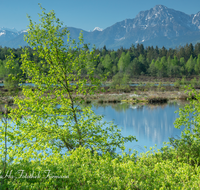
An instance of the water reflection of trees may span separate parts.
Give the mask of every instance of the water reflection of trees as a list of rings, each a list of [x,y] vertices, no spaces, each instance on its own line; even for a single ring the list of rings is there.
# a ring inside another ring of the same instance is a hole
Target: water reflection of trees
[[[174,106],[184,107],[185,104],[189,102],[185,101],[180,101],[176,100],[178,101],[173,101],[168,103],[160,104],[150,104],[140,103],[136,104],[120,103],[101,103],[103,104],[95,102],[92,105],[96,108],[101,107],[106,108],[107,106],[111,106],[114,110],[118,112],[125,111],[131,108],[133,109],[142,110],[144,106],[148,107],[148,108],[153,110],[154,109],[160,108],[164,109],[167,106],[173,107]]]
[[[177,114],[173,113],[180,107],[176,106],[162,105],[163,106],[152,107],[147,106],[142,108],[144,109],[140,111],[142,112],[127,112],[127,117],[130,118],[130,121],[127,120],[126,126],[132,128],[132,130],[137,134],[135,135],[141,138],[146,138],[154,143],[162,143],[163,141],[167,141],[169,136],[170,137],[176,135],[178,131],[174,128],[173,121],[174,123],[176,116],[177,118]]]
[[[174,113],[182,105],[175,103],[168,103],[170,104],[156,105],[144,105],[132,104],[134,105],[126,104],[108,104],[96,105],[96,109],[104,107],[104,111],[105,119],[109,119],[112,118],[116,124],[122,127],[122,130],[126,132],[126,134],[130,134],[135,136],[139,139],[147,139],[147,140],[160,145],[164,141],[168,141],[168,137],[177,136],[175,135],[180,135],[180,130],[174,128],[173,124],[177,116],[179,115]]]
[[[93,105],[96,109],[100,107],[106,108],[107,106],[111,106],[115,111],[119,112],[126,111],[128,108],[129,110],[130,105],[126,103],[105,103],[101,104],[97,103],[94,103]]]

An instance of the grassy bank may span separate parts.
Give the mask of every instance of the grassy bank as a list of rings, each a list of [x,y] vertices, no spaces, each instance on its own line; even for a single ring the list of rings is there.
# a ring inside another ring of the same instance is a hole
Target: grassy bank
[[[91,103],[92,101],[96,101],[99,103],[113,103],[124,102],[137,103],[141,102],[148,103],[165,103],[171,100],[187,100],[192,98],[189,94],[184,92],[184,88],[180,88],[172,86],[161,87],[157,86],[150,86],[152,87],[144,86],[131,86],[128,91],[126,90],[111,90],[107,87],[104,88],[106,92],[102,92],[98,94],[92,95],[87,97],[86,100],[87,103]]]
[[[87,97],[83,96],[80,95],[82,99],[84,99],[86,103],[90,103],[95,101],[99,103],[117,103],[121,102],[140,103],[140,102],[147,103],[166,103],[171,100],[187,100],[192,98],[189,94],[184,92],[185,91],[184,86],[177,87],[175,86],[163,86],[163,84],[156,85],[154,84],[146,83],[145,85],[131,86],[125,89],[111,89],[109,86],[103,87],[103,92],[101,91],[97,92],[93,95],[88,95]],[[7,104],[11,105],[13,102],[14,96],[17,96],[23,98],[22,93],[20,88],[9,90],[1,86],[0,89],[0,100],[1,104]],[[195,90],[199,91],[199,88]],[[34,90],[34,87],[30,87],[33,88]]]

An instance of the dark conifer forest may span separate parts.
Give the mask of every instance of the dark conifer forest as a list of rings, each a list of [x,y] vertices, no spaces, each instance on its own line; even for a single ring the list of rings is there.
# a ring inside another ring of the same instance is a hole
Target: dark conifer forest
[[[108,73],[108,79],[112,79],[114,76],[118,76],[120,74],[124,76],[128,76],[130,79],[136,77],[140,76],[165,77],[180,77],[184,76],[188,77],[200,74],[200,43],[198,43],[194,46],[192,43],[181,46],[175,49],[166,49],[165,47],[159,48],[158,47],[154,48],[153,46],[144,47],[143,44],[139,44],[136,46],[132,45],[129,49],[125,49],[122,47],[116,51],[107,49],[105,45],[102,49],[96,49],[95,53],[99,55],[98,59],[90,64],[95,64],[96,69],[95,71],[95,75],[104,74]],[[0,47],[0,80],[5,80],[9,72],[6,67],[5,69],[6,58],[10,53],[10,49],[6,47]],[[19,58],[22,53],[23,48],[11,49],[14,53],[16,60]],[[39,58],[33,55],[34,49],[29,48],[31,60],[35,62],[40,62]],[[11,72],[20,73],[20,60],[17,60],[15,69]],[[85,48],[87,51],[88,47],[86,44]],[[21,74],[22,78],[26,76]],[[83,70],[83,75],[85,74]]]

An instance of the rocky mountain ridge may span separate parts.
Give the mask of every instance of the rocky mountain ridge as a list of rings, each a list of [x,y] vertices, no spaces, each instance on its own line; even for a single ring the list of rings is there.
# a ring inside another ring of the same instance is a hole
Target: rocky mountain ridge
[[[96,47],[101,48],[105,45],[109,49],[117,49],[121,47],[128,48],[133,44],[142,43],[146,46],[156,46],[160,47],[164,46],[167,48],[171,47],[173,48],[180,45],[184,45],[187,43],[192,43],[194,44],[200,41],[200,12],[190,15],[184,13],[173,9],[168,8],[162,5],[157,5],[149,10],[139,12],[135,18],[131,19],[126,19],[102,30],[97,27],[97,29],[89,32],[83,30],[83,34],[85,43],[95,44]],[[4,30],[0,29],[0,45],[10,47],[17,47],[27,45],[23,40],[24,33]],[[77,39],[81,29],[71,27],[67,27],[70,31],[71,37]]]

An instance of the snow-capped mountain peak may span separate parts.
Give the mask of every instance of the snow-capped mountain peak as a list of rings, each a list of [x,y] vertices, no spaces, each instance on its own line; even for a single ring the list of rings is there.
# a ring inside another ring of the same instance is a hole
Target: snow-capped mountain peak
[[[0,36],[5,35],[5,34],[4,30],[3,32],[0,32]]]
[[[164,46],[168,48],[177,46],[192,42],[193,43],[199,42],[200,36],[200,12],[193,14],[189,15],[183,12],[172,9],[162,5],[157,5],[150,9],[139,12],[135,18],[126,19],[122,21],[116,23],[109,27],[102,29],[100,27],[96,27],[92,30],[86,33],[85,34],[85,43],[95,44],[95,46],[100,48],[106,45],[107,48],[111,48],[115,49],[117,48],[124,47],[129,48],[133,44],[142,43],[146,46],[156,46],[160,47]],[[15,47],[28,45],[23,39],[23,37],[27,30],[22,30],[17,32],[11,31],[6,28],[0,26],[0,46]],[[73,38],[78,39],[77,35],[81,29],[73,28],[69,27],[70,33],[75,37]]]
[[[19,32],[21,35],[21,33],[25,33],[28,32],[29,29],[24,29]]]
[[[96,27],[93,29],[93,33],[95,31],[102,31],[104,30],[98,27]]]

